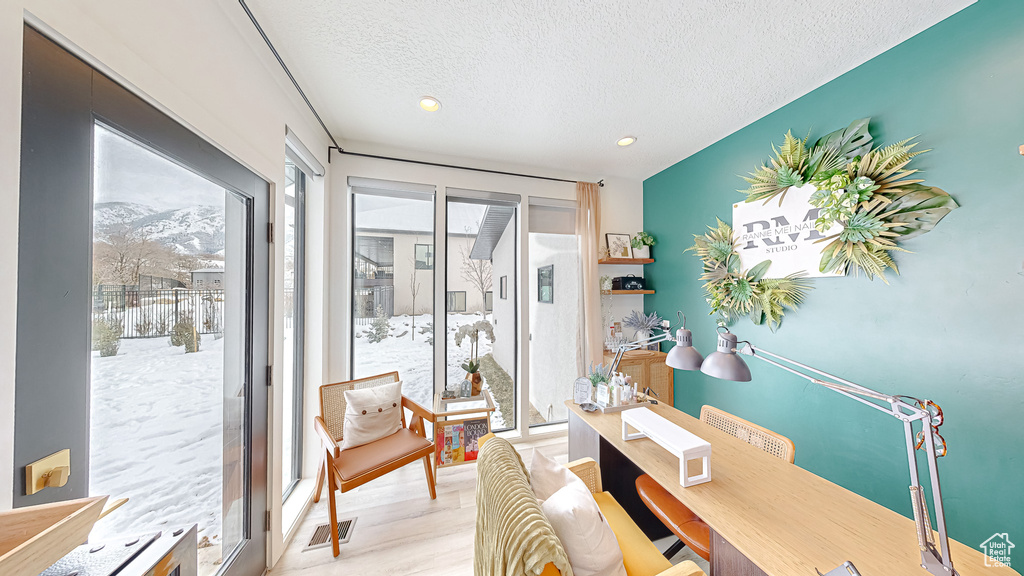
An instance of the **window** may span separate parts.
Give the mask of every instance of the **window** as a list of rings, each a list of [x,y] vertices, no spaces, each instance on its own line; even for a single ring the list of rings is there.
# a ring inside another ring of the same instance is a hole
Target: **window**
[[[454,312],[465,312],[467,309],[466,299],[467,293],[464,291],[447,291],[447,311],[451,313]]]
[[[537,276],[538,286],[538,302],[545,303],[553,303],[553,293],[554,289],[553,285],[554,271],[553,265],[550,265],[538,268]]]
[[[430,244],[415,244],[415,269],[420,270],[432,270],[434,263],[434,247]]]
[[[489,312],[493,311],[493,291],[488,291],[485,295],[485,311]]]
[[[283,381],[282,499],[287,498],[301,476],[303,417],[303,360],[304,354],[303,329],[304,321],[305,189],[307,176],[290,158],[286,163],[284,237],[284,327],[282,336],[284,352]]]
[[[353,271],[351,298],[352,323],[351,330],[352,378],[361,378],[398,370],[403,382],[403,394],[424,406],[432,405],[434,393],[434,274],[433,270],[434,242],[434,194],[432,186],[350,177],[349,182],[352,191]],[[420,256],[428,264],[424,269],[420,264]]]

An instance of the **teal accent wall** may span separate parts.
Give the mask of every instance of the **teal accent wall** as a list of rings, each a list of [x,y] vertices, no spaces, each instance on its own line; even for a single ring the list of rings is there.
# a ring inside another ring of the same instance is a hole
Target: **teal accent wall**
[[[706,355],[715,349],[715,327],[699,281],[700,263],[692,253],[683,253],[717,216],[731,223],[731,205],[744,197],[735,190],[747,187],[740,178],[768,158],[787,130],[801,137],[811,130],[812,139],[868,116],[876,142],[889,143],[916,135],[930,152],[914,160],[928,184],[947,190],[961,205],[929,233],[902,244],[910,252],[895,255],[901,274],[891,276],[889,285],[861,277],[818,279],[802,309],[789,313],[777,334],[744,318],[731,328],[741,339],[881,391],[931,398],[944,408],[947,423],[940,429],[949,446],[949,456],[938,461],[950,535],[975,549],[995,532],[1009,532],[1010,540],[1024,541],[1024,159],[1017,150],[1024,141],[1024,3],[1019,0],[983,0],[782,108],[644,181],[644,226],[658,241],[645,275],[658,294],[646,297],[645,307],[675,321],[676,309],[686,312],[696,347]],[[700,373],[675,371],[675,405],[696,417],[703,404],[711,404],[779,432],[796,442],[796,464],[909,517],[909,472],[901,422],[754,359],[749,360],[754,380],[744,384],[713,379]]]

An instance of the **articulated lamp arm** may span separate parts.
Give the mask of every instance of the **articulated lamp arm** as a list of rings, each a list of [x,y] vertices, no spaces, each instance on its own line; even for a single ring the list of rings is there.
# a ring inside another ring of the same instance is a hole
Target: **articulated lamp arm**
[[[911,480],[910,492],[923,568],[937,576],[957,576],[950,557],[949,544],[945,521],[936,458],[945,454],[944,442],[941,454],[937,453],[934,434],[930,430],[942,424],[941,411],[934,415],[928,408],[928,402],[914,399],[918,404],[907,403],[903,397],[885,394],[843,379],[757,347],[748,342],[741,342],[732,350],[741,355],[752,356],[816,384],[820,385],[898,419],[904,424]],[[932,496],[940,549],[936,549],[936,545],[924,492],[920,484],[918,468],[917,451],[923,444],[926,450]],[[915,442],[913,424],[916,420],[923,423],[919,441]]]

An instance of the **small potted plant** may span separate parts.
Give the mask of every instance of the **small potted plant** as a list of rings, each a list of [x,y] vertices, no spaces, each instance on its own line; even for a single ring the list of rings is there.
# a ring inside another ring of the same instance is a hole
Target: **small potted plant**
[[[610,366],[606,368],[602,363],[596,366],[591,363],[588,377],[591,381],[592,387],[596,389],[599,384],[607,384],[610,380],[609,376]]]
[[[460,366],[467,372],[466,377],[471,383],[471,396],[478,396],[482,390],[482,377],[479,371],[480,363],[478,355],[479,333],[484,332],[492,343],[496,340],[491,323],[485,320],[481,320],[474,323],[461,326],[455,334],[456,345],[461,346],[462,341],[468,337],[470,345],[470,359]]]
[[[655,329],[661,327],[663,323],[663,319],[655,311],[649,315],[639,311],[634,311],[623,320],[624,327],[634,330],[633,338],[636,340],[652,337]],[[657,350],[659,346],[658,344],[648,345],[647,349]]]
[[[656,243],[655,237],[643,231],[639,231],[631,240],[631,245],[633,249],[633,258],[653,258],[652,248]]]

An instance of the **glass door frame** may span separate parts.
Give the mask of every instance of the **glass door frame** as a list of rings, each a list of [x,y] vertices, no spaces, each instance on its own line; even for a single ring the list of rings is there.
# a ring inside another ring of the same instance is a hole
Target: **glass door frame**
[[[527,410],[524,417],[522,398],[529,393],[523,383],[524,359],[522,336],[523,332],[522,313],[524,309],[522,300],[524,292],[521,287],[523,276],[522,264],[525,257],[523,241],[523,228],[525,220],[522,215],[524,205],[521,195],[516,194],[482,191],[448,187],[445,191],[443,202],[445,240],[444,247],[444,269],[442,289],[445,333],[445,343],[439,350],[435,348],[435,364],[440,367],[435,374],[435,394],[444,389],[447,381],[447,337],[448,323],[447,304],[448,284],[447,280],[451,253],[448,238],[448,207],[450,203],[466,203],[515,207],[514,219],[515,273],[512,290],[513,316],[516,320],[515,327],[514,365],[516,373],[513,379],[513,402],[515,406],[515,415],[513,423],[507,428],[494,431],[503,433],[514,432],[521,434],[529,427],[529,402],[526,403]],[[435,254],[435,267],[438,260]]]
[[[304,405],[305,284],[306,210],[305,198],[308,175],[303,171],[301,163],[292,159],[290,153],[286,153],[286,167],[290,164],[295,169],[294,194],[295,200],[294,277],[292,313],[293,321],[292,330],[293,340],[292,403],[292,455],[291,462],[282,462],[282,466],[291,466],[290,480],[283,486],[282,502],[289,497],[302,478]],[[289,430],[282,433],[288,434]]]
[[[444,359],[439,359],[436,333],[438,302],[437,286],[438,254],[438,222],[436,216],[439,205],[443,206],[443,196],[439,196],[434,186],[382,180],[355,178],[350,176],[347,191],[349,246],[346,257],[346,272],[348,276],[349,297],[347,305],[348,331],[348,376],[350,380],[355,378],[355,317],[354,313],[356,288],[355,263],[355,253],[357,248],[356,195],[381,196],[395,198],[407,198],[425,201],[429,198],[435,213],[431,238],[434,254],[433,265],[430,269],[433,296],[431,316],[431,326],[435,328],[432,362],[432,371],[435,375],[433,385],[436,393],[436,374],[439,366],[443,367]],[[432,401],[427,409],[433,409]],[[440,303],[445,304],[444,295]]]
[[[447,271],[449,253],[447,243],[447,203],[449,198],[514,199],[518,203],[517,218],[517,268],[520,284],[529,272],[529,225],[531,204],[575,209],[576,204],[574,199],[526,194],[507,194],[450,187],[437,183],[445,179],[433,177],[419,179],[418,183],[408,184],[415,189],[428,187],[434,191],[434,275],[433,326],[438,327],[438,315],[444,313],[447,297],[447,274],[437,274],[438,269]],[[517,415],[514,427],[501,435],[520,439],[552,437],[566,434],[567,424],[562,422],[531,429],[529,422],[529,346],[522,341],[524,326],[529,327],[528,291],[519,286],[515,295],[517,327],[516,366],[517,371],[516,390]],[[351,379],[354,368],[354,339],[351,334],[355,323],[352,315],[354,279],[353,268],[353,252],[355,244],[354,199],[353,180],[365,180],[361,176],[350,175],[347,190],[349,251],[346,255],[346,271],[350,296],[348,300],[348,374]],[[446,346],[439,346],[435,339],[434,354],[434,393],[444,389],[447,368]],[[437,236],[443,231],[446,239],[442,245],[437,242]]]
[[[523,299],[525,311],[523,322],[528,339],[523,348],[525,359],[523,363],[528,382],[531,369],[530,347],[532,340],[532,326],[530,320],[530,313],[531,307],[537,304],[536,298],[528,292]],[[559,434],[568,429],[568,419],[531,425],[527,420],[523,437],[539,437]],[[529,210],[551,208],[563,210],[572,210],[574,214],[577,208],[576,201],[535,196],[530,196],[528,200]],[[532,213],[527,216],[523,225],[524,244],[524,251],[523,274],[532,274],[530,267],[530,221]],[[582,290],[582,264],[576,271],[578,278],[578,287]],[[524,392],[524,404],[529,407],[529,387]],[[577,256],[579,259],[579,243],[577,235]],[[580,334],[573,334],[573,339],[578,338]],[[571,394],[566,400],[572,399]],[[584,313],[580,307],[580,314]]]
[[[89,483],[89,419],[87,397],[89,386],[92,262],[92,142],[96,120],[132,137],[167,158],[242,197],[246,203],[247,248],[244,352],[245,422],[244,476],[245,512],[242,544],[223,563],[225,575],[263,573],[267,563],[267,532],[264,522],[267,505],[268,373],[270,345],[270,254],[268,238],[259,232],[270,221],[270,184],[216,147],[47,37],[44,33],[26,24],[24,30],[24,74],[32,79],[23,83],[19,250],[18,345],[16,371],[15,470],[60,448],[72,447],[72,474],[66,486],[25,497],[24,476],[15,474],[14,507],[87,496]],[[57,305],[46,296],[57,288],[64,296]],[[41,351],[30,344],[41,341],[51,342],[54,348]]]

